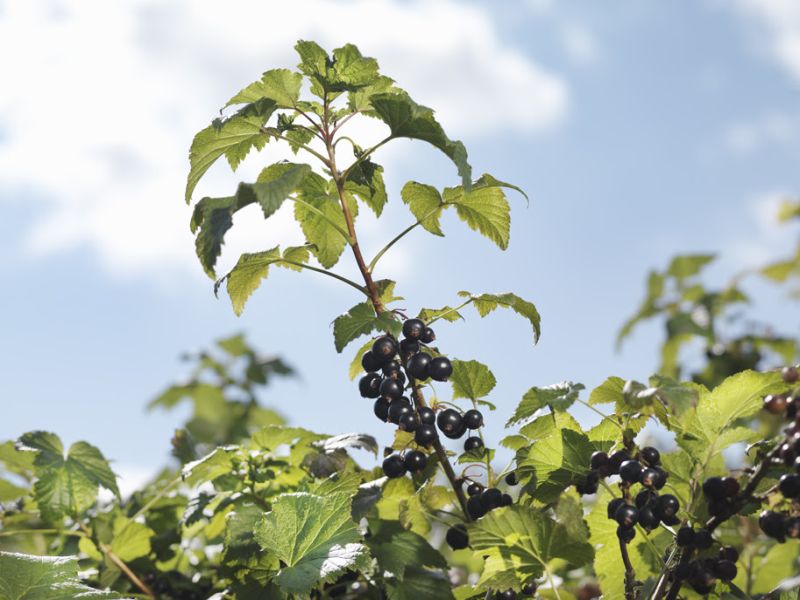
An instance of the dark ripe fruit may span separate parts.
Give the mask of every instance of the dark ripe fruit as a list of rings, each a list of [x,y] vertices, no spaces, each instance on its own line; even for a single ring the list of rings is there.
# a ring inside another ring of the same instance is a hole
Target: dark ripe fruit
[[[432,444],[437,437],[435,428],[431,425],[425,424],[421,424],[417,429],[414,436],[415,442],[421,446],[426,447]]]
[[[380,394],[379,390],[382,380],[381,376],[376,373],[368,373],[359,380],[359,391],[362,397],[369,398],[377,398]]]
[[[702,489],[705,496],[709,499],[714,499],[719,500],[723,499],[727,496],[725,486],[721,477],[709,477],[702,483]]]
[[[617,529],[617,535],[620,540],[627,544],[631,542],[634,538],[636,533],[635,528],[631,527],[623,527],[621,524]]]
[[[727,560],[718,560],[713,563],[713,572],[716,577],[723,581],[731,581],[737,577],[737,568],[734,562]]]
[[[372,352],[376,359],[386,362],[390,361],[397,353],[397,346],[394,340],[387,336],[382,336],[373,343]]]
[[[420,350],[418,341],[408,339],[401,340],[399,345],[401,354],[405,356],[415,355]]]
[[[642,459],[648,466],[652,467],[657,466],[660,462],[660,452],[655,448],[650,446],[641,449],[640,455]]]
[[[592,486],[596,488],[599,483],[600,478],[597,472],[593,471],[588,472],[585,477],[585,482],[590,486]]]
[[[399,418],[398,423],[399,427],[404,431],[409,432],[414,432],[420,425],[419,417],[412,411],[410,413],[404,414]]]
[[[420,352],[408,358],[406,369],[409,375],[420,380],[426,380],[429,376],[429,369],[432,359],[430,355],[424,352]]]
[[[522,593],[527,595],[531,595],[531,596],[535,594],[538,588],[537,584],[535,583],[526,583],[522,588]]]
[[[512,588],[504,591],[495,593],[495,598],[498,600],[516,600],[517,596],[516,592]]]
[[[418,414],[420,418],[421,423],[429,425],[433,425],[435,422],[435,412],[431,408],[427,407],[422,407],[418,409]]]
[[[625,504],[624,504],[617,509],[614,517],[620,526],[629,528],[634,526],[638,519],[639,512],[635,507]]]
[[[379,388],[380,396],[392,401],[400,399],[403,394],[403,386],[398,380],[386,378],[382,381]]]
[[[657,470],[653,468],[648,467],[641,472],[640,481],[643,486],[647,488],[656,489],[656,484],[661,481],[662,477],[661,473]]]
[[[468,485],[467,490],[467,494],[470,496],[474,496],[480,494],[483,490],[483,486],[477,482],[473,482]]]
[[[800,517],[791,517],[786,519],[785,526],[785,533],[787,537],[794,539],[800,538]]]
[[[463,524],[458,524],[448,528],[446,535],[446,543],[454,550],[459,550],[467,547],[469,543],[468,534],[466,528]]]
[[[452,365],[449,359],[442,356],[432,358],[428,370],[430,377],[436,381],[444,382],[449,378],[452,373]]]
[[[659,474],[655,481],[655,489],[660,490],[666,485],[668,477],[668,473],[660,467],[653,467],[653,469]]]
[[[773,394],[765,396],[763,404],[764,409],[773,414],[779,415],[785,411],[787,403],[785,395],[771,395]]]
[[[719,558],[722,560],[726,560],[735,563],[739,560],[739,551],[735,548],[729,546],[725,546],[720,548],[719,553]]]
[[[464,422],[468,429],[475,430],[483,426],[483,416],[478,410],[474,409],[470,409],[464,413],[463,418]]]
[[[471,436],[466,439],[464,443],[464,450],[468,452],[469,451],[476,450],[482,448],[484,444],[481,438],[476,436]]]
[[[444,435],[450,439],[458,439],[462,437],[466,432],[466,426],[462,421],[461,425],[455,430],[451,432],[445,432]]]
[[[784,382],[789,383],[793,383],[797,382],[800,377],[800,372],[796,367],[792,366],[788,366],[783,368],[781,374]]]
[[[638,483],[642,470],[642,468],[639,462],[635,460],[627,460],[620,465],[619,470],[619,474],[622,480],[631,483]]]
[[[506,506],[510,506],[513,504],[513,500],[511,496],[509,494],[505,493],[502,496],[500,506],[502,507]]]
[[[638,509],[640,509],[648,505],[656,505],[657,500],[659,496],[654,491],[648,490],[643,490],[636,495],[635,500],[635,504]]]
[[[712,499],[708,501],[707,508],[710,516],[714,516],[723,519],[730,518],[733,514],[734,510],[730,500],[726,499],[720,500]]]
[[[515,486],[519,483],[518,482],[517,476],[515,472],[509,472],[505,477],[505,481],[507,485],[511,486]]]
[[[690,565],[687,563],[679,563],[675,568],[674,573],[674,577],[679,581],[685,580],[689,577],[690,573]]]
[[[486,509],[481,499],[482,494],[478,494],[468,498],[467,503],[467,511],[472,519],[476,520],[486,514]]]
[[[693,544],[696,549],[701,550],[705,550],[711,547],[713,543],[713,538],[711,532],[704,528],[702,528],[695,531],[695,535]]]
[[[361,363],[363,369],[368,372],[374,372],[378,370],[383,366],[383,362],[374,355],[371,350],[367,350],[362,356]]]
[[[740,489],[740,485],[737,479],[728,476],[722,478],[723,487],[724,487],[725,494],[729,499],[737,495]]]
[[[413,319],[407,319],[403,324],[402,329],[403,337],[414,340],[419,340],[424,332],[426,326],[420,319],[412,318]]]
[[[406,472],[406,466],[403,458],[396,454],[394,454],[384,459],[382,466],[385,475],[390,478],[398,478],[403,476]]]
[[[590,468],[593,470],[608,470],[609,464],[609,457],[607,453],[600,451],[596,451],[591,455],[590,462]]]
[[[413,450],[406,453],[404,457],[404,462],[406,470],[410,472],[418,472],[424,469],[427,464],[427,456],[419,451]]]
[[[625,504],[624,499],[620,498],[615,498],[610,501],[607,507],[607,515],[609,519],[615,519],[616,512],[619,508]]]
[[[420,341],[426,344],[432,343],[436,338],[434,330],[430,327],[426,327],[420,337]]]
[[[704,595],[709,594],[712,590],[716,582],[715,578],[711,572],[703,568],[693,569],[687,580],[691,587],[698,593]]]
[[[691,526],[685,526],[680,528],[677,532],[675,540],[676,540],[676,544],[680,547],[690,547],[694,545],[695,536],[695,532]]]
[[[447,409],[438,414],[436,422],[439,429],[446,434],[453,433],[463,426],[463,419],[460,413],[453,409]]]
[[[395,379],[402,375],[401,365],[397,360],[393,360],[383,365],[382,370],[384,377],[389,377]]]
[[[798,410],[798,405],[797,398],[789,396],[786,401],[787,403],[785,414],[786,419],[790,420],[794,420],[796,418]]]
[[[797,453],[795,449],[794,444],[785,442],[779,447],[779,455],[781,459],[786,466],[792,466],[797,458]]]
[[[398,425],[400,423],[400,419],[405,415],[413,414],[413,409],[410,404],[401,400],[397,400],[392,402],[389,408],[389,421],[394,424]]]
[[[675,516],[680,507],[679,501],[674,495],[668,494],[661,495],[658,500],[658,513],[662,518]]]
[[[386,422],[388,420],[388,416],[390,404],[387,400],[382,398],[378,398],[375,402],[373,408],[375,416],[382,421]]]
[[[619,469],[622,463],[629,460],[630,458],[629,454],[624,450],[620,450],[613,453],[609,456],[609,474],[615,474],[619,472]]]
[[[487,488],[480,494],[480,499],[487,512],[500,506],[502,502],[502,492],[496,488]]]
[[[783,515],[779,513],[767,510],[764,510],[759,516],[759,525],[764,534],[775,539],[783,540],[785,533],[785,520]]]
[[[591,495],[597,493],[599,487],[599,483],[592,483],[585,481],[574,484],[578,494],[583,495]]]
[[[655,529],[659,524],[660,520],[651,507],[647,506],[639,510],[638,523],[647,530]]]
[[[783,474],[779,481],[779,489],[785,498],[795,498],[800,496],[800,475],[794,474]]]

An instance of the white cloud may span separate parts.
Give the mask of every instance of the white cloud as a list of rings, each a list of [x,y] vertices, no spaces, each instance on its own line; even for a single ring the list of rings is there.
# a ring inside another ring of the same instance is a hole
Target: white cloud
[[[780,205],[793,196],[780,190],[772,190],[754,197],[748,204],[747,210],[751,218],[751,227],[746,237],[738,236],[728,244],[728,249],[719,254],[724,257],[738,270],[760,267],[772,261],[787,255],[787,250],[795,246],[797,229],[778,222],[778,213]]]
[[[582,25],[575,23],[567,23],[562,27],[561,34],[562,44],[569,58],[574,62],[580,65],[586,65],[594,63],[598,57],[598,48],[594,37],[591,31]]]
[[[770,145],[792,142],[800,131],[800,119],[789,115],[778,113],[771,113],[749,122],[742,122],[730,126],[725,133],[724,139],[726,147],[737,154],[750,154]]]
[[[737,5],[743,15],[756,23],[759,31],[758,45],[797,81],[800,82],[800,3],[796,0],[738,0]]]
[[[329,47],[352,40],[367,54],[379,57],[383,70],[391,75],[419,101],[434,107],[452,137],[477,136],[503,129],[532,133],[557,125],[565,116],[569,95],[564,81],[503,40],[486,9],[450,0],[429,3],[392,0],[354,0],[346,3],[316,0],[289,3],[227,2],[224,9],[209,0],[179,0],[168,4],[130,0],[52,0],[48,2],[7,3],[0,18],[0,77],[5,91],[0,96],[0,180],[6,190],[31,189],[50,204],[27,238],[27,250],[34,255],[42,255],[87,245],[115,274],[167,274],[185,270],[200,274],[188,228],[189,210],[182,202],[187,150],[192,134],[205,125],[231,92],[256,78],[266,68],[297,64],[292,47],[297,38],[314,39]],[[266,225],[251,219],[234,229],[224,257],[228,265],[241,250],[263,249],[265,238],[291,244],[301,236],[286,210]],[[203,194],[228,194],[237,180],[253,177],[264,158],[251,157],[234,177],[221,165],[214,166],[198,191]],[[391,149],[380,159],[392,161]],[[315,16],[298,20],[296,14]]]

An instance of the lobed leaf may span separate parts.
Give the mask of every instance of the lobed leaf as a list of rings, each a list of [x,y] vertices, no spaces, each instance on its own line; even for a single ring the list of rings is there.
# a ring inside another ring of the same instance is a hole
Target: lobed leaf
[[[496,384],[496,379],[487,366],[475,360],[468,361],[454,360],[452,362],[453,372],[449,379],[453,386],[453,399],[466,398],[473,400],[477,400],[489,394]]]
[[[506,422],[506,427],[512,426],[528,419],[541,409],[549,406],[552,410],[565,411],[577,400],[580,392],[586,387],[582,384],[567,381],[541,388],[533,387],[526,392],[511,418]]]
[[[541,333],[541,318],[534,304],[525,300],[513,293],[493,294],[486,293],[478,295],[475,295],[467,291],[461,291],[457,294],[463,298],[469,298],[481,317],[484,317],[492,312],[498,307],[509,308],[529,321],[533,329],[534,337],[534,343],[537,343]]]

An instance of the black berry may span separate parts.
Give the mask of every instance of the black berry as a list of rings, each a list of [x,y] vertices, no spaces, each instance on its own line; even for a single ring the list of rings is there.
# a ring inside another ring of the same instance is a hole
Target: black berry
[[[466,439],[464,443],[464,450],[468,452],[482,448],[484,444],[481,438],[476,436],[471,436]]]
[[[389,411],[388,410],[389,421],[394,424],[399,424],[401,418],[405,415],[413,414],[413,409],[409,402],[398,399],[390,404]]]
[[[502,496],[500,506],[510,506],[514,503],[512,498],[509,494],[505,493]]]
[[[675,516],[680,507],[679,501],[674,495],[668,494],[661,495],[658,500],[658,513],[661,518],[671,518]]]
[[[401,399],[403,392],[403,386],[398,380],[387,378],[382,381],[379,388],[380,396],[391,401]]]
[[[629,483],[638,483],[642,470],[642,468],[639,462],[634,460],[627,460],[620,465],[619,470],[619,474],[622,480]]]
[[[375,402],[373,408],[375,416],[382,421],[386,422],[388,420],[388,416],[390,404],[386,399],[382,398],[378,398]]]
[[[640,509],[648,505],[656,505],[658,497],[658,495],[656,492],[649,490],[643,490],[637,494],[635,498],[635,503],[636,507]]]
[[[419,340],[423,334],[426,326],[420,319],[412,318],[413,319],[407,319],[403,324],[402,329],[403,337],[414,340]]]
[[[420,418],[421,423],[428,425],[433,425],[435,422],[435,412],[431,408],[427,407],[422,407],[418,409],[418,414]]]
[[[789,383],[796,383],[800,377],[800,373],[796,367],[792,366],[788,366],[783,368],[781,373],[783,378],[784,382]]]
[[[404,339],[400,341],[400,351],[403,356],[408,356],[416,354],[419,350],[419,344],[416,340]]]
[[[471,482],[467,488],[467,494],[470,496],[474,496],[481,493],[483,490],[483,486],[476,482]]]
[[[662,476],[659,470],[652,468],[648,467],[641,472],[640,481],[643,486],[647,488],[655,489],[657,484],[661,481]]]
[[[631,542],[634,538],[636,533],[635,528],[631,527],[623,527],[621,524],[617,529],[617,535],[620,540],[627,544]]]
[[[727,560],[719,560],[714,562],[713,572],[716,577],[723,581],[730,581],[736,578],[737,574],[737,568],[734,562]]]
[[[375,357],[383,362],[387,362],[395,356],[397,352],[397,346],[394,340],[388,336],[382,336],[373,343],[372,352]]]
[[[694,545],[695,536],[695,532],[691,526],[685,526],[680,528],[677,532],[676,537],[676,544],[681,547],[690,547]]]
[[[705,550],[711,547],[713,543],[713,538],[711,532],[704,528],[702,528],[695,531],[695,534],[693,543],[694,547],[700,550]]]
[[[460,413],[453,409],[446,409],[437,415],[437,426],[444,434],[453,433],[463,426],[464,426],[462,417]]]
[[[739,481],[732,477],[723,477],[722,481],[725,493],[726,496],[730,498],[735,496],[739,493],[740,487]]]
[[[538,587],[536,583],[525,583],[527,584],[523,585],[522,590],[521,590],[523,594],[531,595],[531,596],[535,594],[538,588]]]
[[[629,460],[630,458],[629,454],[624,450],[620,450],[613,453],[609,456],[609,464],[610,474],[615,474],[619,472],[619,469],[622,463]]]
[[[405,382],[405,376],[402,371],[400,363],[395,360],[393,360],[383,365],[382,370],[384,377],[395,379],[399,379]]]
[[[785,498],[795,498],[800,496],[800,475],[794,474],[783,474],[779,481],[779,489]]]
[[[657,466],[660,462],[660,452],[656,448],[647,446],[649,447],[642,448],[640,453],[642,459],[648,466],[652,467]]]
[[[421,446],[427,447],[433,443],[437,437],[435,429],[432,425],[424,424],[419,426],[415,432],[415,442]]]
[[[407,432],[414,432],[420,425],[420,421],[418,416],[411,411],[407,413],[402,415],[398,420],[398,424],[401,429]]]
[[[620,498],[615,498],[610,501],[607,507],[607,515],[609,519],[615,519],[616,512],[619,508],[625,504],[624,499]]]
[[[791,517],[786,519],[785,526],[785,533],[787,537],[794,539],[800,538],[800,517]]]
[[[733,547],[727,546],[722,546],[719,551],[719,558],[723,560],[727,560],[736,563],[739,558],[739,551]]]
[[[710,477],[704,481],[702,485],[702,489],[705,496],[710,499],[722,499],[726,497],[726,493],[725,486],[721,477]]]
[[[406,453],[404,457],[404,462],[406,470],[410,472],[418,472],[424,469],[427,463],[427,456],[423,453],[417,450],[413,450]]]
[[[487,512],[500,506],[502,502],[502,492],[496,488],[487,488],[480,494],[480,499]]]
[[[369,398],[377,398],[380,394],[379,390],[382,380],[381,376],[376,373],[368,373],[359,380],[359,391],[362,397]]]
[[[659,524],[660,520],[651,507],[647,506],[639,510],[638,523],[647,530],[655,529]]]
[[[776,512],[765,510],[759,515],[759,525],[764,534],[768,536],[782,541],[784,539],[785,531],[785,520],[782,514]]]
[[[443,382],[447,380],[452,373],[452,365],[449,359],[442,356],[431,359],[428,371],[431,378],[437,381]]]
[[[467,511],[472,519],[476,520],[485,515],[487,511],[481,499],[482,494],[476,494],[476,495],[469,497],[467,501]]]
[[[479,429],[483,424],[483,416],[477,409],[471,409],[466,411],[463,416],[464,422],[468,429],[473,430]]]
[[[516,600],[517,596],[516,592],[512,588],[504,591],[495,593],[495,598],[498,600]]]
[[[383,363],[380,359],[373,354],[371,350],[367,350],[362,356],[361,363],[363,369],[368,372],[372,372],[376,371],[380,369]]]
[[[787,403],[786,396],[782,395],[769,395],[764,398],[763,405],[764,409],[773,414],[781,414],[785,411]]]
[[[406,472],[406,466],[403,458],[398,455],[394,454],[384,459],[382,466],[385,475],[390,478],[398,478],[403,476]]]
[[[424,352],[419,352],[408,359],[406,369],[409,375],[420,380],[426,380],[430,375],[429,370],[432,359],[430,355]]]
[[[638,520],[639,511],[635,507],[625,504],[624,504],[618,508],[615,514],[615,519],[621,527],[632,528]]]
[[[596,451],[591,455],[590,462],[590,468],[593,470],[599,470],[603,469],[608,470],[609,466],[609,457],[607,453],[600,451]]]
[[[462,437],[466,432],[466,425],[462,422],[460,427],[455,430],[451,432],[445,432],[444,435],[450,439],[458,439]]]
[[[426,344],[432,343],[436,338],[434,330],[430,327],[426,327],[423,332],[420,338],[420,341]]]
[[[468,534],[466,528],[463,524],[458,524],[449,528],[446,534],[446,542],[453,550],[457,550],[465,548],[468,546],[469,542]]]
[[[515,472],[512,471],[505,476],[505,481],[507,485],[512,486],[516,486],[518,482],[517,476]]]

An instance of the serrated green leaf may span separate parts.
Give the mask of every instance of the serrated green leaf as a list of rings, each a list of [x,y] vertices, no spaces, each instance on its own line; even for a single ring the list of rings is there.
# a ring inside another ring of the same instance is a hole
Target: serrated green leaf
[[[529,321],[533,329],[534,337],[534,343],[537,343],[541,333],[541,318],[534,304],[525,300],[513,293],[492,294],[488,293],[477,295],[467,291],[461,291],[457,294],[463,298],[470,298],[473,304],[481,317],[485,317],[498,307],[509,308]]]
[[[332,184],[315,173],[305,178],[298,191],[298,198],[303,202],[295,202],[294,217],[300,225],[308,243],[313,247],[314,254],[322,266],[328,269],[337,263],[347,243],[340,230],[346,231],[347,227],[338,196],[331,188]],[[358,203],[351,197],[346,197],[347,204],[354,221],[358,213]]]
[[[675,278],[680,281],[693,276],[699,273],[701,269],[714,260],[715,255],[678,255],[673,258],[667,269],[666,274]]]
[[[496,384],[496,379],[487,366],[475,360],[468,361],[452,360],[453,372],[449,379],[453,386],[453,399],[464,398],[476,400],[489,394]]]
[[[577,400],[580,392],[586,387],[582,384],[566,381],[542,388],[532,387],[526,392],[511,418],[506,422],[506,427],[512,426],[530,418],[539,410],[545,407],[550,407],[554,410],[565,411]]]
[[[444,206],[441,195],[435,187],[412,181],[408,181],[401,190],[401,198],[424,229],[435,235],[444,236],[439,223]]]
[[[399,88],[393,87],[394,80],[386,76],[380,75],[369,85],[350,91],[348,95],[348,109],[352,112],[359,112],[371,116],[376,116],[370,103],[371,98],[376,94],[391,92],[396,93],[401,91]]]
[[[155,532],[145,525],[131,520],[124,517],[119,517],[114,521],[113,530],[113,537],[111,543],[111,549],[120,559],[126,562],[148,555],[151,550],[151,538],[155,536]]]
[[[275,69],[264,72],[260,80],[251,83],[240,91],[226,103],[225,107],[236,104],[251,103],[263,98],[273,100],[279,108],[293,108],[298,101],[302,79],[302,75],[287,69]]]
[[[463,320],[463,316],[456,310],[449,306],[446,306],[439,309],[431,309],[425,308],[421,309],[417,317],[427,323],[429,323],[436,319],[443,319],[449,322],[454,322],[460,319]]]
[[[370,435],[361,433],[347,433],[337,435],[313,442],[312,445],[320,449],[326,453],[331,453],[337,450],[353,448],[362,449],[377,455],[378,451],[378,444],[374,437]]]
[[[311,251],[308,246],[290,246],[285,249],[282,254],[282,261],[275,264],[277,266],[289,269],[298,272],[303,270],[300,265],[304,265],[309,262],[311,255]]]
[[[619,377],[610,376],[599,386],[591,391],[588,403],[592,405],[612,403],[618,405],[624,402],[623,391],[625,384],[625,380]]]
[[[386,582],[388,600],[446,600],[454,598],[449,579],[442,574],[424,569],[407,568],[402,582],[391,578]]]
[[[279,495],[272,503],[272,511],[265,516],[256,528],[255,537],[262,548],[282,561],[283,565],[275,579],[278,585],[287,592],[306,595],[317,583],[333,581],[346,570],[363,567],[369,559],[368,551],[362,542],[361,535],[351,517],[350,497],[345,494],[331,494],[324,497],[305,493]]]
[[[366,301],[351,308],[348,312],[341,315],[334,320],[334,339],[337,352],[341,352],[345,348],[347,344],[361,336],[374,331],[376,324],[377,316],[371,303]]]
[[[115,592],[99,590],[84,585],[78,577],[78,557],[36,556],[0,551],[0,600],[122,600],[129,597],[123,596]]]
[[[262,280],[268,276],[270,266],[281,259],[278,246],[264,252],[242,254],[233,269],[221,280],[217,282],[217,287],[225,280],[227,280],[227,289],[234,311],[237,316],[241,314],[247,301],[252,294],[260,285]]]
[[[510,237],[510,207],[503,191],[500,187],[474,187],[466,193],[460,186],[456,188],[444,188],[443,199],[446,204],[455,206],[458,216],[472,229],[479,232],[499,246],[503,250],[507,249]]]
[[[410,569],[425,567],[443,569],[447,567],[447,563],[442,555],[429,544],[426,539],[414,532],[405,530],[395,521],[371,520],[369,525],[371,534],[366,542],[374,558],[376,558],[382,570],[390,572],[399,580],[403,580],[406,569]]]
[[[239,205],[243,206],[256,201],[261,207],[265,218],[268,218],[278,210],[285,199],[301,185],[304,179],[312,173],[311,167],[306,164],[300,164],[285,162],[279,162],[271,165],[262,170],[257,179],[256,183],[251,184],[241,183],[238,188],[236,196]]]
[[[752,556],[753,563],[750,567],[750,571],[753,575],[753,581],[747,586],[752,594],[765,594],[776,588],[778,583],[797,575],[797,566],[800,555],[800,549],[797,544],[787,544],[773,545],[763,557],[756,555]],[[742,569],[743,574],[747,573],[747,569]]]
[[[359,348],[350,364],[348,374],[350,380],[353,380],[364,371],[361,365],[361,359],[366,351],[370,350],[373,344],[373,340],[369,339]]]
[[[29,494],[31,490],[16,485],[4,479],[0,478],[0,502],[6,502],[20,498]]]
[[[379,218],[388,199],[385,187],[382,167],[365,157],[349,171],[344,186],[346,192],[358,196]]]
[[[222,475],[229,473],[232,469],[231,458],[235,456],[239,451],[239,446],[225,446],[216,448],[202,458],[184,465],[181,472],[182,477],[185,483],[190,486],[195,486],[205,482],[210,482]]]

